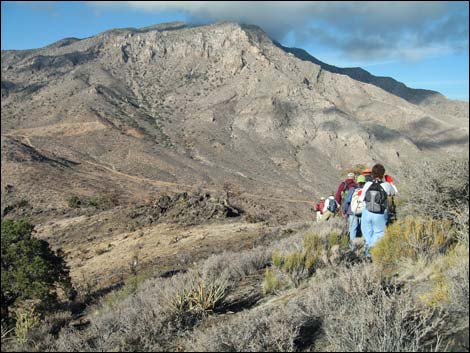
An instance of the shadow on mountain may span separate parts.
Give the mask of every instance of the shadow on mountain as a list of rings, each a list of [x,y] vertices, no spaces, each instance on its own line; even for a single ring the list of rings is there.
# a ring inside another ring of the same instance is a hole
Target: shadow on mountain
[[[327,64],[315,58],[302,49],[285,47],[275,41],[274,44],[284,51],[292,54],[296,57],[304,61],[309,61],[319,65],[321,69],[332,73],[345,75],[355,80],[365,83],[371,84],[376,86],[413,104],[417,105],[429,98],[435,96],[443,97],[439,92],[430,90],[418,89],[413,89],[394,79],[389,77],[381,77],[372,75],[367,71],[361,68],[341,68]]]
[[[420,140],[422,141],[414,141],[415,145],[420,149],[423,150],[425,149],[430,150],[439,149],[444,147],[448,147],[458,145],[465,145],[469,143],[469,139],[467,135],[467,137],[463,136],[464,137],[456,138],[449,138],[441,140],[437,140],[431,141],[433,140],[426,141]]]
[[[15,163],[30,162],[43,163],[51,165],[69,168],[79,164],[80,163],[56,156],[47,156],[43,153],[34,148],[23,143],[13,138],[2,138],[2,161],[4,157],[6,161],[17,162]]]

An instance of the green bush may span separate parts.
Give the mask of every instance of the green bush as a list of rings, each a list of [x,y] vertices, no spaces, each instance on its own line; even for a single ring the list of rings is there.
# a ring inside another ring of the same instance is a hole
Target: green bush
[[[263,285],[263,293],[266,295],[271,293],[275,294],[277,290],[281,287],[281,284],[278,277],[276,273],[273,269],[267,268],[265,272],[264,280]]]
[[[23,220],[16,222],[9,220],[1,220],[1,287],[2,309],[2,318],[7,318],[9,308],[21,301],[29,299],[37,299],[43,304],[49,304],[57,299],[56,290],[57,286],[63,289],[69,296],[73,296],[74,292],[69,275],[69,270],[61,254],[53,252],[46,241],[33,238],[34,226]]]
[[[288,276],[294,286],[298,286],[302,280],[312,275],[315,269],[319,264],[322,251],[327,248],[321,236],[316,233],[309,233],[304,236],[302,250],[285,253],[273,252],[272,259],[273,265]]]
[[[81,199],[77,196],[76,195],[71,195],[67,201],[70,208],[78,208],[80,207],[82,203]]]

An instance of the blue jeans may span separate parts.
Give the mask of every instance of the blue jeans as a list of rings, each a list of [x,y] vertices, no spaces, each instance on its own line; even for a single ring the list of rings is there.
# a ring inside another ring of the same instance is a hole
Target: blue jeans
[[[353,249],[354,249],[354,247],[353,242],[356,237],[358,229],[359,229],[361,222],[361,217],[360,217],[353,215],[349,215],[349,230],[350,244],[350,248]]]
[[[369,250],[384,234],[387,220],[388,216],[387,213],[381,214],[377,214],[370,212],[364,207],[362,213],[361,229],[366,245],[366,256],[370,256]]]

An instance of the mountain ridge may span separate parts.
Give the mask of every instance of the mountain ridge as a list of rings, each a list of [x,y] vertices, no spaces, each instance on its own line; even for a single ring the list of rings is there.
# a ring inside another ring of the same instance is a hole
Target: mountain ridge
[[[64,39],[41,49],[24,51],[2,51],[2,143],[14,149],[7,136],[26,137],[40,150],[53,151],[58,157],[82,163],[72,168],[81,181],[75,192],[85,192],[84,184],[95,190],[117,187],[114,177],[100,185],[96,182],[97,175],[107,180],[103,171],[80,170],[88,162],[112,167],[121,173],[174,183],[220,189],[226,183],[235,185],[248,193],[296,199],[330,190],[332,177],[338,179],[342,170],[357,164],[385,163],[390,171],[399,175],[404,162],[431,155],[446,156],[464,151],[468,143],[468,104],[461,107],[432,92],[432,104],[415,104],[374,84],[353,79],[355,69],[340,69],[321,62],[298,49],[283,47],[271,40],[259,27],[225,22],[217,24],[191,27],[179,23],[161,24],[137,30],[126,29],[110,30],[82,40]],[[5,164],[2,153],[2,174],[8,183],[21,184],[25,182],[15,171],[22,166],[10,161]],[[430,107],[451,106],[454,112]],[[405,92],[423,92],[405,87]],[[126,181],[119,187],[126,193]]]

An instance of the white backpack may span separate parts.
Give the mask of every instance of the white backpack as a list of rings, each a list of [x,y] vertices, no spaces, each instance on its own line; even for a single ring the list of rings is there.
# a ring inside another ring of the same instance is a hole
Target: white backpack
[[[359,200],[359,196],[360,198],[362,192],[362,188],[356,188],[353,193],[350,206],[351,208],[352,213],[357,216],[361,215],[364,204]]]

